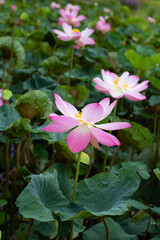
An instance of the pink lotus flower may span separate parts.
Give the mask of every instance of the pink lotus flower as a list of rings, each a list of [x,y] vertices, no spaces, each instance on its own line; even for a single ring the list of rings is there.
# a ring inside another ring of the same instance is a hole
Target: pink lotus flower
[[[69,40],[80,38],[81,34],[78,29],[72,29],[72,27],[66,23],[63,23],[62,25],[64,32],[63,32],[59,30],[55,29],[51,30],[59,36],[56,37],[63,41],[71,41]]]
[[[59,19],[58,25],[62,25],[64,23],[68,23],[66,24],[72,25],[76,27],[80,26],[80,22],[84,20],[85,19],[87,18],[83,15],[77,16],[78,15],[78,11],[77,9],[73,9],[71,12],[69,9],[60,9],[59,11],[62,17],[59,18],[58,21]]]
[[[0,92],[0,106],[2,106],[3,105],[2,94],[3,89],[1,87]]]
[[[5,3],[5,1],[4,0],[0,0],[0,5],[4,5]]]
[[[66,9],[70,10],[68,11],[75,10],[79,11],[80,9],[81,8],[77,5],[73,5],[70,3],[68,3],[65,8]]]
[[[104,12],[109,13],[112,11],[108,8],[104,8]]]
[[[132,126],[128,123],[124,122],[116,122],[104,124],[94,124],[100,121],[107,117],[110,113],[114,107],[117,101],[116,100],[110,104],[110,99],[106,98],[99,102],[100,103],[95,103],[89,104],[82,109],[82,112],[79,112],[74,106],[67,102],[62,100],[62,99],[59,95],[55,94],[55,104],[59,110],[63,115],[60,116],[54,113],[49,116],[54,122],[42,129],[44,131],[58,133],[68,132],[66,131],[72,130],[67,137],[67,143],[70,149],[74,153],[79,152],[85,148],[86,148],[89,142],[96,148],[100,149],[98,142],[105,145],[109,146],[118,145],[120,144],[118,139],[114,136],[108,133],[102,130],[114,130],[127,128]]]
[[[101,73],[103,78],[103,82],[99,77],[97,77],[92,80],[96,83],[95,88],[102,92],[107,93],[109,93],[112,97],[117,99],[122,97],[125,96],[130,100],[135,101],[139,101],[144,100],[147,98],[145,96],[139,93],[147,88],[148,88],[148,83],[149,81],[147,80],[139,84],[137,84],[139,80],[139,77],[135,75],[130,75],[129,77],[129,72],[125,72],[119,77],[114,73],[107,71],[105,72],[102,68]]]
[[[152,23],[156,23],[156,20],[155,19],[151,17],[147,17],[147,20]]]
[[[76,46],[73,46],[77,49],[79,49],[81,47],[85,47],[87,45],[92,45],[96,43],[93,39],[89,37],[94,31],[93,29],[89,29],[88,27],[81,32],[81,36],[80,37],[75,39]]]
[[[58,35],[57,37],[63,41],[67,41],[74,40],[74,41],[76,45],[74,47],[78,49],[87,45],[91,45],[96,43],[93,39],[89,37],[94,31],[93,29],[89,29],[88,27],[84,30],[81,32],[77,29],[72,29],[72,27],[65,23],[63,23],[62,26],[64,30],[64,32],[63,32],[59,30],[53,29],[53,32],[57,34]]]
[[[51,8],[54,9],[59,9],[60,8],[60,4],[57,4],[57,3],[53,1],[50,5]]]
[[[101,16],[100,15],[99,20],[96,24],[96,29],[102,32],[102,34],[106,34],[105,33],[110,31],[111,27],[111,26],[108,22],[107,24],[105,20],[109,18],[108,17],[104,18]]]
[[[15,12],[16,10],[17,12],[17,6],[15,5],[11,5],[11,10]]]

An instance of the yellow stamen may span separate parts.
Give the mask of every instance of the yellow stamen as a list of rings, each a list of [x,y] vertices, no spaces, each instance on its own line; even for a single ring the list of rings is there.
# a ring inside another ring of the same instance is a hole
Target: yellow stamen
[[[82,113],[79,111],[76,115],[75,113],[75,118],[81,123],[85,122],[82,120]]]
[[[74,29],[76,28],[72,29],[74,32],[80,32],[79,29]]]
[[[77,112],[79,113],[75,114],[75,118],[79,118],[82,119],[82,113],[81,112]]]
[[[118,80],[114,80],[114,82],[113,83],[117,85],[118,85]]]
[[[118,87],[118,83],[119,77],[117,77],[116,81],[115,79],[113,83],[117,85]]]
[[[128,87],[128,83],[125,83],[123,87]]]
[[[113,83],[117,85],[118,87],[118,82],[120,77],[116,77],[118,78],[114,80]],[[122,86],[124,87],[128,87],[128,83],[126,83]]]

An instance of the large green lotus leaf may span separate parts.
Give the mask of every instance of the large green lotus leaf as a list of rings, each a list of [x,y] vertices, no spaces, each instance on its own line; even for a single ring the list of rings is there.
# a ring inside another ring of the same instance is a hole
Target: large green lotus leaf
[[[71,151],[66,143],[59,141],[58,141],[53,144],[55,144],[55,148],[57,152],[60,156],[65,157],[65,158],[70,160],[71,161],[77,160],[76,159],[75,154],[71,152]]]
[[[149,220],[149,216],[146,215],[146,216],[138,220],[137,220],[133,218],[129,218],[122,220],[124,221],[119,222],[119,223],[125,232],[129,234],[144,235]],[[151,220],[149,230],[149,232],[153,233],[158,231],[158,227],[156,226],[155,222],[152,217]]]
[[[3,131],[8,129],[14,121],[20,119],[21,117],[18,111],[12,106],[8,106],[8,104],[3,104],[0,108],[0,131]]]
[[[63,194],[67,199],[71,201],[72,197],[73,188],[72,184],[73,185],[70,178],[69,178],[67,169],[64,164],[58,163],[56,163],[52,166],[57,170],[58,174],[58,177],[59,187]]]
[[[20,223],[17,230],[14,233],[14,238],[18,240],[23,240],[25,237],[26,236],[29,225],[28,223]],[[29,237],[28,235],[28,240],[39,240],[38,231],[37,232],[35,228],[33,224],[30,230]]]
[[[127,129],[123,129],[123,134],[121,130],[119,131],[122,138],[122,140],[126,141],[128,143],[133,145],[139,149],[143,149],[148,147],[152,144],[153,140],[152,136],[148,128],[145,127],[138,123],[134,122],[130,122],[132,126],[132,127]]]
[[[149,70],[154,67],[156,66],[156,64],[160,63],[160,54],[155,54],[151,56],[148,56],[144,57],[143,55],[143,57],[137,53],[132,49],[128,49],[130,50],[126,51],[125,55],[126,57],[136,69],[143,71],[145,71]]]
[[[74,105],[81,107],[85,105],[84,104],[87,102],[89,95],[89,89],[88,89],[81,85],[72,87],[69,87],[64,85],[62,86],[61,87],[67,90],[68,88],[69,93],[73,96],[74,100]]]
[[[100,47],[88,48],[90,47],[86,48],[85,47],[84,52],[87,58],[92,59],[96,59],[103,63],[107,64],[107,50],[104,48]]]
[[[146,210],[150,207],[146,206],[140,202],[133,199],[129,199],[127,202],[128,206],[131,207],[132,207],[139,210]]]
[[[14,40],[13,56],[15,57],[16,61],[16,65],[19,69],[20,68],[23,66],[25,59],[25,53],[24,49],[18,40]],[[12,44],[13,40],[12,37],[6,36],[4,37],[0,37],[0,50],[1,48],[3,52],[5,57],[10,58],[11,54]]]
[[[21,118],[13,122],[11,126],[7,129],[5,133],[10,136],[13,137],[22,137],[28,134],[29,133],[34,133],[30,124],[30,120],[29,119]]]
[[[154,206],[155,207],[150,207],[149,210],[153,213],[159,216],[160,216],[160,207]]]
[[[126,200],[127,201],[132,194],[136,191],[139,186],[140,182],[140,178],[137,173],[130,169],[123,168],[120,171],[118,176],[112,173],[101,173],[94,176],[88,179],[81,181],[78,185],[76,195],[76,199],[75,203],[69,206],[62,212],[61,216],[63,220],[69,220],[80,217],[88,218],[93,217],[99,217],[109,215],[115,216],[124,214],[128,209]]]
[[[155,77],[156,76],[151,76],[153,75],[147,77],[150,81],[150,82],[156,89],[160,90],[160,79]]]
[[[110,43],[116,48],[120,47],[122,44],[122,42],[119,34],[115,33],[111,33],[107,36],[108,38],[109,43]]]
[[[5,199],[1,199],[0,202],[0,208],[6,205],[7,205],[7,201]]]
[[[150,240],[159,240],[160,238],[160,233],[158,233],[155,237]]]
[[[65,62],[60,61],[58,57],[56,56],[52,56],[48,58],[43,60],[41,64],[41,67],[43,67],[48,70],[52,70],[53,73],[57,74],[61,74],[67,70],[68,66],[69,65]]]
[[[138,43],[135,47],[136,52],[140,54],[141,56],[145,57],[146,56],[150,56],[156,53],[155,52],[152,48],[148,47],[150,46],[146,46],[138,45]]]
[[[71,76],[71,78],[80,80],[85,81],[89,80],[90,76],[89,78],[88,70],[84,68],[85,69],[72,69]],[[67,73],[66,71],[64,75],[68,77],[69,77],[70,72],[68,71]]]
[[[107,218],[107,222],[109,227],[110,235],[110,240],[138,240],[137,236],[136,235],[132,235],[125,232],[121,226],[111,218]],[[82,234],[82,240],[107,240],[106,235],[106,230],[103,222],[102,222],[100,223],[99,223],[90,228]]]
[[[45,77],[37,73],[34,73],[32,77],[27,80],[28,81],[23,82],[23,89],[29,90],[33,90],[50,89],[55,89],[57,85],[56,81],[53,79],[49,77]]]
[[[145,217],[145,218],[139,220],[141,221],[136,221],[132,218],[128,218],[120,222],[121,227],[123,228],[126,233],[130,234],[143,235],[145,233],[147,224],[148,224],[149,217]],[[150,232],[154,231],[154,226],[155,222],[153,221],[152,220],[149,231]]]
[[[140,70],[145,71],[149,70],[151,65],[150,66],[151,58],[150,56],[144,57],[141,56],[132,49],[128,49],[130,50],[126,51],[125,56],[131,63],[135,68]]]
[[[58,232],[58,221],[54,220],[56,221],[44,222],[43,222],[35,220],[34,222],[34,226],[36,230],[37,230],[42,234],[45,236],[51,236],[52,234],[52,238],[56,236]]]
[[[71,223],[70,221],[64,221],[62,222],[59,218],[58,221],[58,236],[61,238],[67,238],[68,235],[70,231]],[[84,219],[80,218],[78,218],[74,220],[73,225],[73,232],[76,233],[82,232],[84,231],[86,227],[83,225]]]
[[[17,99],[15,106],[23,118],[33,119],[35,117],[43,119],[47,118],[52,111],[52,103],[48,96],[43,92],[39,90],[34,90],[26,93]]]
[[[72,69],[71,76],[72,79],[77,80],[77,79],[81,81],[90,81],[90,79],[91,79],[98,75],[100,73],[94,69],[95,70],[91,71],[91,74],[90,71],[91,69],[88,67],[83,67],[85,68],[77,69]],[[70,73],[69,70],[67,73],[66,71],[64,75],[68,77],[69,77]]]
[[[160,181],[160,170],[157,168],[153,170],[155,174],[159,181]]]
[[[148,101],[150,106],[152,106],[159,105],[160,103],[160,96],[158,95],[152,95],[149,99]]]
[[[136,171],[143,179],[148,179],[150,176],[147,166],[144,162],[140,161],[133,162],[131,161],[125,161],[127,162],[123,162],[122,165],[124,167],[129,168]]]
[[[22,192],[17,199],[16,204],[19,209],[20,213],[25,217],[28,218],[32,218],[41,221],[46,222],[54,220],[54,218],[52,214],[52,212],[57,213],[55,214],[59,213],[62,208],[68,205],[68,201],[64,196],[61,191],[59,187],[58,178],[56,169],[49,169],[49,170],[43,173],[44,174],[35,175],[31,175],[31,180],[29,184],[27,186]]]

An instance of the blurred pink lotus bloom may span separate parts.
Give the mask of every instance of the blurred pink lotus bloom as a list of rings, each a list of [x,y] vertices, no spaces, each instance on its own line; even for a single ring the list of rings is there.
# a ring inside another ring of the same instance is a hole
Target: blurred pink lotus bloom
[[[111,27],[111,26],[108,22],[107,24],[105,20],[108,19],[108,16],[105,18],[101,16],[99,16],[99,20],[96,24],[96,29],[102,32],[102,34],[104,34],[110,31]]]
[[[94,32],[94,30],[87,27],[88,28],[84,29],[81,33],[81,36],[80,37],[75,39],[76,46],[74,47],[78,49],[81,47],[85,47],[87,45],[92,45],[97,43],[89,36]]]
[[[5,1],[4,0],[0,0],[0,5],[4,5],[5,3]]]
[[[109,13],[112,11],[108,8],[104,8],[104,12]]]
[[[51,8],[54,9],[59,9],[61,7],[59,3],[58,5],[57,3],[53,1],[50,5]]]
[[[61,24],[66,23],[68,24],[76,27],[80,26],[80,22],[84,20],[85,18],[86,20],[86,16],[83,15],[77,16],[78,15],[78,11],[77,9],[73,9],[71,12],[69,9],[61,9],[59,10],[61,17],[57,20],[59,20],[58,25],[63,25]]]
[[[58,36],[56,37],[63,41],[67,41],[74,40],[74,41],[76,45],[74,47],[78,49],[87,45],[91,45],[96,43],[93,39],[89,37],[94,31],[93,29],[89,29],[88,27],[84,30],[81,32],[77,29],[72,29],[72,27],[66,23],[63,23],[62,25],[64,32],[61,31],[56,29],[53,29],[53,32],[57,34]]]
[[[15,5],[11,5],[11,10],[15,12],[16,10],[17,12],[17,6]]]
[[[142,83],[138,84],[137,84],[139,80],[139,77],[135,75],[130,75],[129,77],[129,72],[125,72],[119,77],[114,73],[107,71],[105,72],[102,68],[101,72],[103,80],[102,80],[98,77],[97,77],[92,80],[96,83],[95,88],[100,91],[104,93],[109,93],[112,97],[117,99],[122,97],[125,96],[130,100],[133,101],[139,101],[144,100],[147,98],[145,96],[140,93],[142,91],[149,87],[148,86],[149,80],[143,81]]]
[[[156,23],[156,19],[153,18],[149,16],[148,18],[147,16],[147,20],[152,23]]]
[[[0,91],[0,106],[4,105],[3,104],[2,95],[3,88],[1,88]]]
[[[68,9],[70,11],[75,10],[79,11],[80,9],[81,8],[77,5],[73,5],[70,3],[68,3],[65,8],[66,9]]]
[[[72,130],[67,137],[67,142],[68,146],[73,153],[77,153],[86,148],[89,142],[96,148],[100,149],[99,143],[110,147],[114,145],[119,145],[120,143],[118,139],[114,136],[102,130],[115,130],[127,128],[131,127],[130,123],[124,122],[115,122],[104,124],[94,124],[100,121],[107,117],[111,112],[115,105],[117,100],[110,104],[110,99],[106,98],[98,103],[93,103],[89,104],[82,109],[82,112],[80,112],[71,104],[63,100],[59,95],[55,94],[55,103],[58,109],[64,115],[58,115],[53,113],[49,116],[54,122],[50,124],[42,129],[44,131],[56,133],[61,133],[66,132]]]
[[[66,23],[63,23],[62,25],[64,32],[63,32],[59,30],[55,29],[51,30],[59,36],[56,37],[63,41],[71,41],[69,40],[80,38],[81,34],[79,30],[77,29],[72,29],[72,27]]]

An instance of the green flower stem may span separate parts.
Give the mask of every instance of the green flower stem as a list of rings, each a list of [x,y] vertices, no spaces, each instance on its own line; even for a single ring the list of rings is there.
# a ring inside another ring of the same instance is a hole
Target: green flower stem
[[[102,171],[105,172],[106,167],[107,163],[108,153],[109,147],[107,145],[106,149],[105,156],[103,164],[103,168]]]
[[[114,122],[115,117],[117,109],[118,101],[117,99],[117,102],[114,108],[112,119],[112,122]]]
[[[78,153],[77,164],[75,178],[74,187],[72,197],[72,202],[76,201],[75,200],[77,185],[79,172],[80,164],[80,158],[81,152]]]
[[[109,172],[111,172],[115,159],[118,151],[120,147],[120,144],[116,149],[116,150],[113,156],[110,164],[110,168]]]
[[[105,216],[103,219],[106,230],[106,236],[107,238],[105,239],[110,240],[110,234],[108,224]]]
[[[107,145],[106,150],[103,164],[103,168],[102,171],[105,172],[106,166],[107,165],[108,153],[109,148]],[[118,103],[118,99],[117,102],[115,106],[112,118],[112,123],[114,121],[116,113]],[[108,132],[110,133],[113,131]]]
[[[6,137],[6,160],[5,158],[6,164],[6,181],[3,195],[7,197],[8,192],[8,188],[9,176],[9,157],[10,159],[9,155],[10,141],[8,137]]]
[[[84,179],[88,178],[92,165],[93,153],[93,146],[92,144],[91,149],[90,162],[87,173],[86,174],[84,178]]]
[[[17,148],[16,159],[16,167],[14,177],[13,185],[14,187],[13,188],[15,192],[15,196],[17,197],[17,193],[16,182],[17,178],[18,170],[20,159],[20,151],[22,143],[23,143],[24,137],[22,137],[19,143]]]
[[[68,92],[71,82],[71,76],[73,64],[73,59],[74,51],[74,47],[72,47],[71,51],[70,62],[70,66],[69,77],[67,87],[66,97],[65,99],[66,101],[68,96]]]
[[[27,231],[25,238],[25,240],[27,240],[29,236],[30,231],[33,223],[33,219],[30,219],[29,225]]]
[[[148,224],[147,227],[143,240],[145,240],[147,236],[150,224],[151,220],[151,216],[149,216]]]
[[[3,69],[2,75],[2,79],[1,85],[2,89],[5,82],[5,60],[4,58],[2,65],[2,71]]]
[[[78,179],[80,164],[80,158],[81,152],[78,153],[77,164],[75,177],[74,188],[73,187],[72,202],[76,201],[75,200],[76,192]],[[71,227],[70,236],[69,240],[72,240],[73,238],[73,220],[71,223]]]
[[[10,141],[8,137],[6,137],[6,156],[5,160],[6,168],[6,181],[3,193],[3,197],[6,198],[7,198],[8,194],[8,190],[9,178],[9,155]],[[5,239],[6,240],[8,239],[8,228],[7,213],[7,206],[5,206],[5,222],[4,227],[5,235],[4,233]]]

